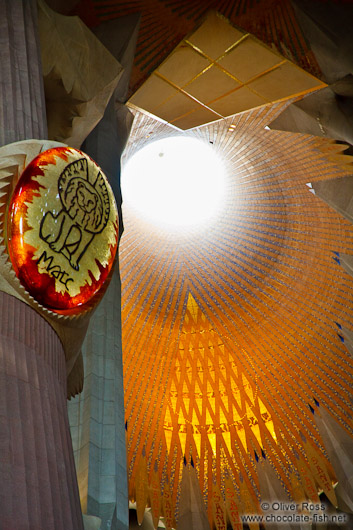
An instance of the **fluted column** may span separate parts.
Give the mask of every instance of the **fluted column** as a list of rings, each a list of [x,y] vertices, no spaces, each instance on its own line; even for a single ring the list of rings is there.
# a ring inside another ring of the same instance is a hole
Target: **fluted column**
[[[35,0],[0,0],[0,146],[17,141],[33,138],[47,138],[47,130],[45,110],[45,103],[37,27],[37,8]]]
[[[120,298],[120,281],[118,270],[115,270],[111,283],[102,302],[98,307],[91,321],[83,347],[85,380],[83,393],[69,402],[69,414],[83,513],[99,516],[102,520],[102,529],[126,530],[128,525],[127,477],[124,420],[123,381],[122,369],[120,309],[117,302]]]
[[[82,394],[69,402],[69,414],[83,513],[99,516],[102,520],[102,530],[128,530],[129,524],[124,412],[123,373],[121,335],[121,292],[120,277],[117,262],[111,283],[89,326],[83,348],[85,380]],[[120,178],[120,159],[129,135],[133,117],[128,108],[121,103],[127,93],[130,74],[133,61],[139,23],[139,16],[130,16],[103,23],[93,30],[97,36],[124,68],[124,72],[106,109],[102,119],[86,139],[82,149],[99,163],[111,184],[119,210],[120,235],[122,231]]]
[[[50,325],[31,308],[17,299],[0,291],[0,528],[5,530],[81,530],[83,527],[66,406],[66,380],[65,357],[60,340]],[[35,0],[0,0],[0,146],[24,139],[47,138],[44,93],[37,30],[37,13]]]
[[[77,530],[82,528],[82,521],[66,406],[66,377],[65,358],[61,344],[54,330],[38,314],[25,304],[1,291],[0,296],[0,448],[0,527],[9,530]]]

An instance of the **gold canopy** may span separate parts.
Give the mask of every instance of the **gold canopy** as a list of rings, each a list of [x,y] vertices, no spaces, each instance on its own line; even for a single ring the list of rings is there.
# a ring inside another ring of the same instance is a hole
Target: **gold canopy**
[[[352,433],[351,400],[353,369],[349,353],[338,337],[336,322],[348,328],[352,325],[352,279],[336,261],[337,253],[352,254],[353,225],[309,191],[307,183],[346,176],[353,170],[341,153],[342,147],[327,139],[266,129],[287,104],[282,102],[241,114],[182,134],[211,144],[227,165],[228,176],[226,204],[216,220],[201,233],[169,234],[143,222],[127,207],[124,212],[125,228],[120,251],[122,286],[124,372],[130,487],[130,498],[143,504],[154,489],[157,475],[161,494],[171,492],[173,504],[177,505],[184,458],[193,461],[212,521],[212,492],[230,485],[243,504],[257,509],[260,490],[255,454],[260,455],[262,450],[290,498],[316,498],[320,489],[336,504],[332,485],[336,479],[309,407],[317,399],[345,429]],[[151,140],[176,134],[174,128],[137,112],[125,158]]]

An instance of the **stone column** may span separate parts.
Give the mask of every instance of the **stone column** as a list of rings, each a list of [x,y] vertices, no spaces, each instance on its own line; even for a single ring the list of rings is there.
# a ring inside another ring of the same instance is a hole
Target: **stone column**
[[[47,138],[47,131],[44,94],[37,27],[37,10],[35,0],[0,0],[0,146],[17,141],[33,138]]]
[[[123,381],[121,351],[121,332],[120,311],[117,303],[120,299],[120,280],[118,270],[115,270],[111,283],[102,302],[98,307],[90,323],[83,349],[85,379],[83,392],[69,403],[69,415],[83,512],[100,517],[102,521],[102,530],[128,530],[128,520],[127,478],[124,419]]]
[[[102,530],[128,530],[128,494],[125,441],[122,351],[121,340],[121,290],[119,270],[117,261],[111,282],[103,299],[91,320],[83,346],[84,370],[85,375],[83,392],[73,400],[69,401],[68,409],[83,513],[97,516],[102,519]],[[120,192],[120,159],[122,139],[118,132],[114,101],[112,98],[101,121],[87,138],[83,147],[84,151],[98,161],[110,181],[118,203],[120,230],[122,226]],[[129,110],[122,105],[119,114],[128,121]]]
[[[89,326],[83,348],[85,380],[82,394],[69,402],[69,415],[83,512],[100,517],[102,521],[102,530],[125,530],[129,529],[127,475],[124,418],[123,374],[121,336],[121,291],[119,271],[117,263],[111,283]],[[139,16],[133,15],[104,23],[93,29],[96,35],[124,68],[124,72],[106,109],[103,117],[84,142],[82,149],[99,163],[111,184],[119,210],[120,235],[122,231],[120,177],[120,159],[129,136],[133,118],[129,110],[123,103],[127,94],[139,25]]]
[[[0,291],[0,527],[9,530],[79,530],[83,528],[66,407],[66,375],[64,351],[56,334],[48,323],[31,308],[17,299]],[[47,138],[45,107],[37,29],[36,0],[0,0],[0,145],[31,138]]]
[[[9,530],[77,530],[82,528],[82,519],[79,501],[71,440],[69,429],[66,404],[66,373],[65,358],[61,344],[56,334],[46,321],[27,305],[0,291],[0,463],[0,527]]]

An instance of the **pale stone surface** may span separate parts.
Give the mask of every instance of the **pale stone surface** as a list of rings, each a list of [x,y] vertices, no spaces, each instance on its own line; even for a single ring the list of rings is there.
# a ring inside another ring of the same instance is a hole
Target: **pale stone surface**
[[[140,13],[133,13],[135,14],[125,16],[118,19],[110,20],[105,21],[92,29],[93,32],[102,43],[121,64],[124,69],[118,86],[115,91],[115,100],[121,103],[126,102],[134,57],[140,22]]]
[[[70,146],[79,148],[84,140],[100,120],[122,74],[123,67],[101,43],[78,17],[66,16],[57,13],[50,9],[43,0],[38,0],[39,31],[45,90],[49,138],[64,142]]]
[[[30,307],[13,297],[0,291],[0,461],[0,527],[6,529],[64,530],[83,530],[83,526],[78,493],[66,407],[66,378],[65,355],[60,341],[51,326]],[[37,9],[35,0],[1,0],[0,8],[0,146],[21,140],[47,137],[44,95],[37,32]]]
[[[310,134],[317,136],[328,137],[347,142],[353,146],[353,75],[349,74],[341,80],[334,83],[326,88],[293,103],[271,123],[271,128],[281,130]],[[353,152],[351,147],[349,154]]]
[[[120,310],[121,294],[119,270],[117,265],[111,283],[91,322],[83,349],[85,366],[85,380],[83,393],[75,400],[69,403],[69,408],[79,406],[79,417],[73,412],[71,425],[75,432],[78,427],[77,442],[74,446],[77,471],[79,480],[82,509],[86,513],[98,516],[102,519],[102,529],[128,530],[128,495],[125,440],[122,355],[121,340],[121,317]],[[131,113],[121,102],[127,92],[129,79],[128,75],[123,75],[105,111],[103,118],[86,140],[81,148],[99,163],[108,178],[114,192],[119,209],[121,205],[120,178],[120,157],[123,151],[129,134],[132,121]],[[139,19],[134,15],[103,24],[94,30],[97,36],[125,69],[124,73],[130,72],[134,55]],[[120,234],[122,231],[122,220],[120,211]]]
[[[0,85],[0,146],[13,142],[30,138],[47,138],[47,133],[44,94],[37,28],[37,9],[35,0],[22,1],[18,0],[2,0],[0,4]]]
[[[337,179],[331,179],[313,183],[311,187],[315,190],[315,194],[351,222],[353,222],[353,176],[348,176]]]
[[[0,291],[0,431],[0,452],[2,464],[0,470],[0,528],[48,530],[83,530],[82,521],[66,407],[66,377],[65,358],[62,346],[54,330],[31,307]]]
[[[127,481],[126,458],[125,442],[121,346],[119,348],[120,326],[120,280],[116,271],[105,296],[92,319],[84,346],[85,378],[83,393],[69,403],[69,412],[82,507],[83,511],[98,516],[102,519],[102,530],[108,528],[127,529]]]
[[[297,19],[313,52],[323,74],[327,83],[332,83],[353,72],[353,40],[351,36],[352,8],[351,2],[343,2],[340,4],[332,1],[324,2],[309,2],[306,0],[292,0]]]
[[[83,515],[84,530],[100,530],[101,526],[101,519],[97,517],[93,516],[91,516]]]

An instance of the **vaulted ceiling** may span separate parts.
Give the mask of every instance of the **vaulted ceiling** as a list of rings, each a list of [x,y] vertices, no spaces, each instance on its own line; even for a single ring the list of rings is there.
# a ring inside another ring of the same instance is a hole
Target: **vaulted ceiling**
[[[290,495],[295,495],[295,484],[303,480],[302,459],[307,463],[307,450],[313,450],[333,481],[334,475],[309,408],[315,398],[333,414],[349,431],[352,427],[350,413],[353,370],[350,355],[338,337],[335,321],[349,327],[353,314],[352,299],[353,281],[335,261],[336,253],[352,254],[352,225],[310,192],[306,184],[351,173],[331,159],[335,145],[326,139],[265,129],[287,104],[283,103],[252,111],[181,134],[212,143],[213,149],[227,161],[228,174],[226,206],[216,220],[201,233],[173,236],[148,224],[127,207],[124,212],[125,227],[120,254],[123,289],[123,332],[126,411],[132,498],[136,498],[135,483],[141,480],[141,467],[145,460],[152,475],[156,468],[162,484],[170,483],[174,504],[177,500],[184,456],[193,459],[212,514],[211,494],[216,481],[222,487],[229,475],[237,492],[241,494],[242,477],[253,498],[258,499],[259,487],[254,451],[264,451]],[[175,135],[173,128],[137,112],[125,158],[151,139]]]
[[[336,323],[351,328],[353,280],[337,262],[337,253],[353,254],[353,226],[310,192],[306,184],[352,174],[351,167],[341,163],[335,143],[329,139],[268,129],[274,119],[291,103],[292,99],[271,103],[183,132],[137,109],[131,135],[124,155],[126,160],[148,142],[174,135],[192,136],[208,144],[223,158],[227,167],[227,200],[221,214],[201,233],[169,234],[143,221],[127,206],[124,211],[125,232],[121,241],[120,259],[121,267],[125,394],[131,499],[144,498],[140,483],[155,489],[155,476],[164,495],[171,490],[172,503],[177,505],[183,461],[192,457],[208,504],[208,515],[212,519],[212,495],[217,483],[223,490],[227,478],[243,500],[249,495],[255,505],[260,496],[259,471],[255,456],[263,450],[289,496],[306,495],[305,480],[310,481],[330,497],[335,476],[309,407],[317,399],[346,431],[352,433],[351,409],[353,369],[349,353],[338,336]],[[156,0],[128,2],[96,1],[78,3],[76,10],[91,26],[116,17],[141,13],[141,24],[130,90],[131,97],[183,39],[199,26],[210,7],[317,78],[324,80],[289,0],[160,1]],[[318,459],[328,481],[325,485],[311,465],[312,459]]]
[[[141,14],[141,20],[134,65],[130,87],[130,94],[134,93],[141,84],[146,80],[181,41],[200,24],[205,16],[212,8],[243,30],[252,34],[270,47],[274,47],[280,53],[313,75],[320,77],[320,69],[307,41],[298,23],[296,15],[290,0],[190,0],[136,0],[132,2],[112,0],[103,1],[99,0],[81,0],[75,10],[88,25],[92,27],[97,25],[101,22],[120,17]]]

